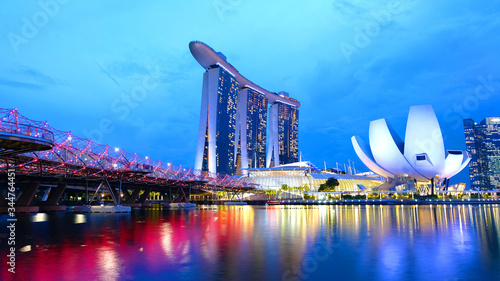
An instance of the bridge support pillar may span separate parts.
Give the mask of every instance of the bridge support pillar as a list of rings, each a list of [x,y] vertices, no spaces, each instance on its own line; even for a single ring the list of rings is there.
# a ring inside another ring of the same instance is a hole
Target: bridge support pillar
[[[117,193],[119,193],[115,188],[110,185],[109,186],[109,190],[111,193],[112,191],[115,199],[116,197],[117,201],[118,199],[121,195]]]
[[[171,203],[173,199],[173,197],[177,197],[175,196],[173,196],[173,190],[172,192],[173,187],[171,186],[164,192],[163,193],[163,201],[167,203]]]
[[[55,187],[51,188],[49,195],[47,199],[44,204],[45,205],[57,205],[66,188],[67,184],[65,183],[60,183]]]
[[[123,195],[123,201],[124,203],[128,202],[128,201],[130,197],[130,195],[128,189],[122,189]]]
[[[21,189],[20,197],[17,201],[16,205],[21,206],[30,206],[33,199],[40,185],[40,183],[31,183]]]
[[[128,196],[127,197],[125,202],[128,203],[135,203],[135,202],[139,196],[140,192],[140,191],[139,187],[137,190],[136,188],[130,196],[128,193],[129,192],[126,192]]]
[[[145,203],[147,198],[148,198],[149,194],[150,194],[151,190],[150,188],[146,189],[145,189],[143,194],[140,197],[138,201],[140,203]]]

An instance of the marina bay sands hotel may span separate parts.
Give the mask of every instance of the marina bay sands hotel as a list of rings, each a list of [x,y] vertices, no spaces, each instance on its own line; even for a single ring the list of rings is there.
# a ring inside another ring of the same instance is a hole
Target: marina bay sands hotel
[[[226,61],[226,57],[202,42],[194,41],[189,44],[190,51],[194,57],[206,71],[203,76],[202,97],[196,156],[194,169],[204,172],[217,173],[225,175],[235,175],[240,168],[263,168],[271,167],[298,161],[298,110],[300,103],[285,92],[274,93],[260,87],[241,75],[236,68]]]

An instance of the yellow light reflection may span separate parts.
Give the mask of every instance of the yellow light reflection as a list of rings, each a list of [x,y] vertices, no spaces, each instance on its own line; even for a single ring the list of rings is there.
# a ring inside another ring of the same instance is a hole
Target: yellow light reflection
[[[39,213],[35,215],[31,218],[32,222],[42,222],[47,221],[48,217],[46,213]]]
[[[76,214],[74,220],[74,224],[86,223],[86,216],[82,214]]]

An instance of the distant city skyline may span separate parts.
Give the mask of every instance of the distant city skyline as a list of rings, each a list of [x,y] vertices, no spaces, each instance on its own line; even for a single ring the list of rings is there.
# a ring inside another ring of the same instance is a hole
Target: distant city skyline
[[[44,0],[36,2],[1,1],[0,12],[3,22],[0,28],[0,48],[2,55],[0,86],[1,108],[16,108],[31,119],[44,121],[61,130],[71,130],[75,135],[156,159],[193,168],[198,133],[200,105],[200,67],[186,48],[191,40],[200,40],[223,52],[231,63],[250,79],[267,89],[286,91],[301,102],[300,113],[299,141],[302,158],[320,166],[335,167],[354,160],[356,171],[369,171],[354,154],[349,137],[355,134],[367,140],[369,121],[387,117],[397,131],[405,131],[407,110],[411,105],[431,104],[441,125],[445,146],[462,150],[466,148],[462,119],[482,120],[489,116],[499,116],[500,83],[499,22],[500,4],[496,1],[368,1],[233,1],[223,10],[217,9],[211,1],[174,2],[156,1],[124,3],[120,1],[65,1],[48,8]],[[466,169],[453,178],[450,184],[465,181],[469,187],[469,175]]]
[[[500,117],[487,117],[478,124],[473,119],[464,119],[464,129],[466,137],[467,150],[471,156],[472,159],[469,165],[469,172],[471,184],[471,187],[475,189],[485,190],[498,189],[500,188]]]

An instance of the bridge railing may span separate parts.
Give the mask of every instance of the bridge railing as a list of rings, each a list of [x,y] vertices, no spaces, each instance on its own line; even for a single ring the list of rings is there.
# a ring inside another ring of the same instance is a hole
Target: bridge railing
[[[49,130],[34,126],[30,125],[14,123],[15,122],[1,121],[0,119],[0,132],[3,132],[15,134],[19,134],[36,138],[47,140],[47,141],[54,142],[54,134]]]

